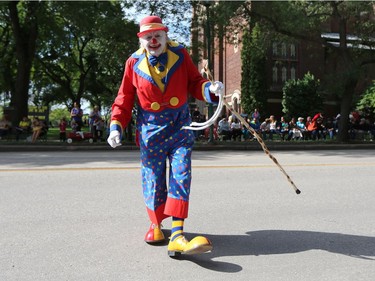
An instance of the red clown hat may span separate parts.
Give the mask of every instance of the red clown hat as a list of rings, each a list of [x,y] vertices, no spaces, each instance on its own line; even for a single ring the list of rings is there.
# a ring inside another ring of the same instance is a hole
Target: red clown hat
[[[140,31],[141,32],[137,33],[138,38],[149,32],[151,32],[161,30],[168,31],[168,27],[165,26],[162,22],[161,18],[157,16],[147,16],[140,21]]]

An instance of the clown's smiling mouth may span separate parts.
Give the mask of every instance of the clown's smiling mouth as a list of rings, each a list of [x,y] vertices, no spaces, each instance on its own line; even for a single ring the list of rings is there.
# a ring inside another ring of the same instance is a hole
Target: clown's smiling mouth
[[[161,47],[161,44],[160,44],[153,46],[149,46],[150,49],[155,50]]]

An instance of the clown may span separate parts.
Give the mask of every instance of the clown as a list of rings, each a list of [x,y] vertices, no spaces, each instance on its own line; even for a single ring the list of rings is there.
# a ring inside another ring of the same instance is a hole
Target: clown
[[[184,47],[177,43],[169,40],[167,35],[168,29],[157,16],[147,16],[140,23],[140,31],[138,35],[141,47],[126,61],[123,79],[116,98],[113,104],[108,143],[114,148],[120,145],[123,132],[131,118],[133,106],[135,102],[138,110],[136,127],[139,134],[137,138],[140,146],[142,183],[144,199],[151,225],[145,236],[145,241],[150,244],[159,243],[165,241],[165,237],[161,229],[161,222],[168,217],[172,217],[172,224],[170,240],[168,246],[168,254],[172,257],[182,254],[192,254],[206,252],[212,250],[212,244],[208,239],[202,236],[195,237],[189,242],[185,237],[183,232],[184,220],[188,217],[189,199],[191,179],[191,157],[194,140],[194,132],[181,128],[190,124],[191,120],[188,105],[189,94],[200,100],[204,100],[210,103],[216,103],[223,87],[222,82],[216,82],[212,84],[201,76]],[[167,163],[169,163],[169,175],[167,175]]]

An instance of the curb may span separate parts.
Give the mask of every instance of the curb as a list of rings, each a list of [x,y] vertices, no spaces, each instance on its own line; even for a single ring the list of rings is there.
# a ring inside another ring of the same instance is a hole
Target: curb
[[[76,144],[54,143],[19,144],[9,143],[0,144],[0,152],[20,152],[43,151],[108,151],[131,150],[140,150],[135,144],[128,143],[114,149],[105,143],[99,144]],[[321,142],[317,143],[303,143],[267,142],[266,144],[270,151],[311,150],[340,150],[363,149],[375,149],[375,143],[371,142],[349,143],[325,143]],[[244,150],[244,151],[251,150],[262,150],[262,147],[256,142],[227,142],[223,143],[194,143],[194,150],[200,151],[225,150],[231,151],[235,150],[239,151]]]

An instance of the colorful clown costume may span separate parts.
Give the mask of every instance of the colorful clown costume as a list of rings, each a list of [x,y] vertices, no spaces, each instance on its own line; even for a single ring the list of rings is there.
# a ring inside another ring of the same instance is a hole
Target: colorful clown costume
[[[122,133],[130,120],[134,103],[137,96],[137,103],[138,113],[136,126],[139,133],[139,141],[141,153],[142,175],[142,183],[145,201],[150,219],[153,223],[158,224],[166,217],[173,216],[184,218],[188,217],[188,206],[191,177],[191,154],[194,141],[194,133],[181,127],[191,124],[191,118],[188,108],[188,93],[190,92],[194,98],[211,102],[214,98],[208,89],[211,83],[204,79],[197,70],[186,50],[180,45],[169,41],[167,50],[168,60],[164,76],[160,79],[165,87],[163,92],[157,84],[158,77],[155,69],[150,71],[147,53],[141,48],[128,59],[125,66],[124,76],[117,96],[112,107],[112,113],[110,131],[117,130]],[[166,185],[166,161],[167,157],[170,164],[169,191]]]
[[[141,21],[139,33],[141,48],[130,56],[126,62],[122,82],[113,105],[108,143],[113,147],[120,145],[123,132],[131,119],[134,105],[137,109],[137,142],[140,146],[142,185],[145,204],[151,223],[150,227],[144,239],[148,243],[155,243],[164,241],[165,237],[161,229],[161,222],[168,217],[172,217],[171,237],[168,247],[168,255],[177,256],[182,253],[191,254],[206,252],[212,249],[211,241],[201,236],[196,237],[189,242],[183,235],[184,219],[188,217],[190,187],[191,183],[191,157],[194,140],[193,132],[182,127],[192,124],[188,104],[189,96],[215,104],[219,100],[214,86],[201,76],[185,48],[176,42],[168,41],[166,33],[168,29],[157,16],[150,16]]]

